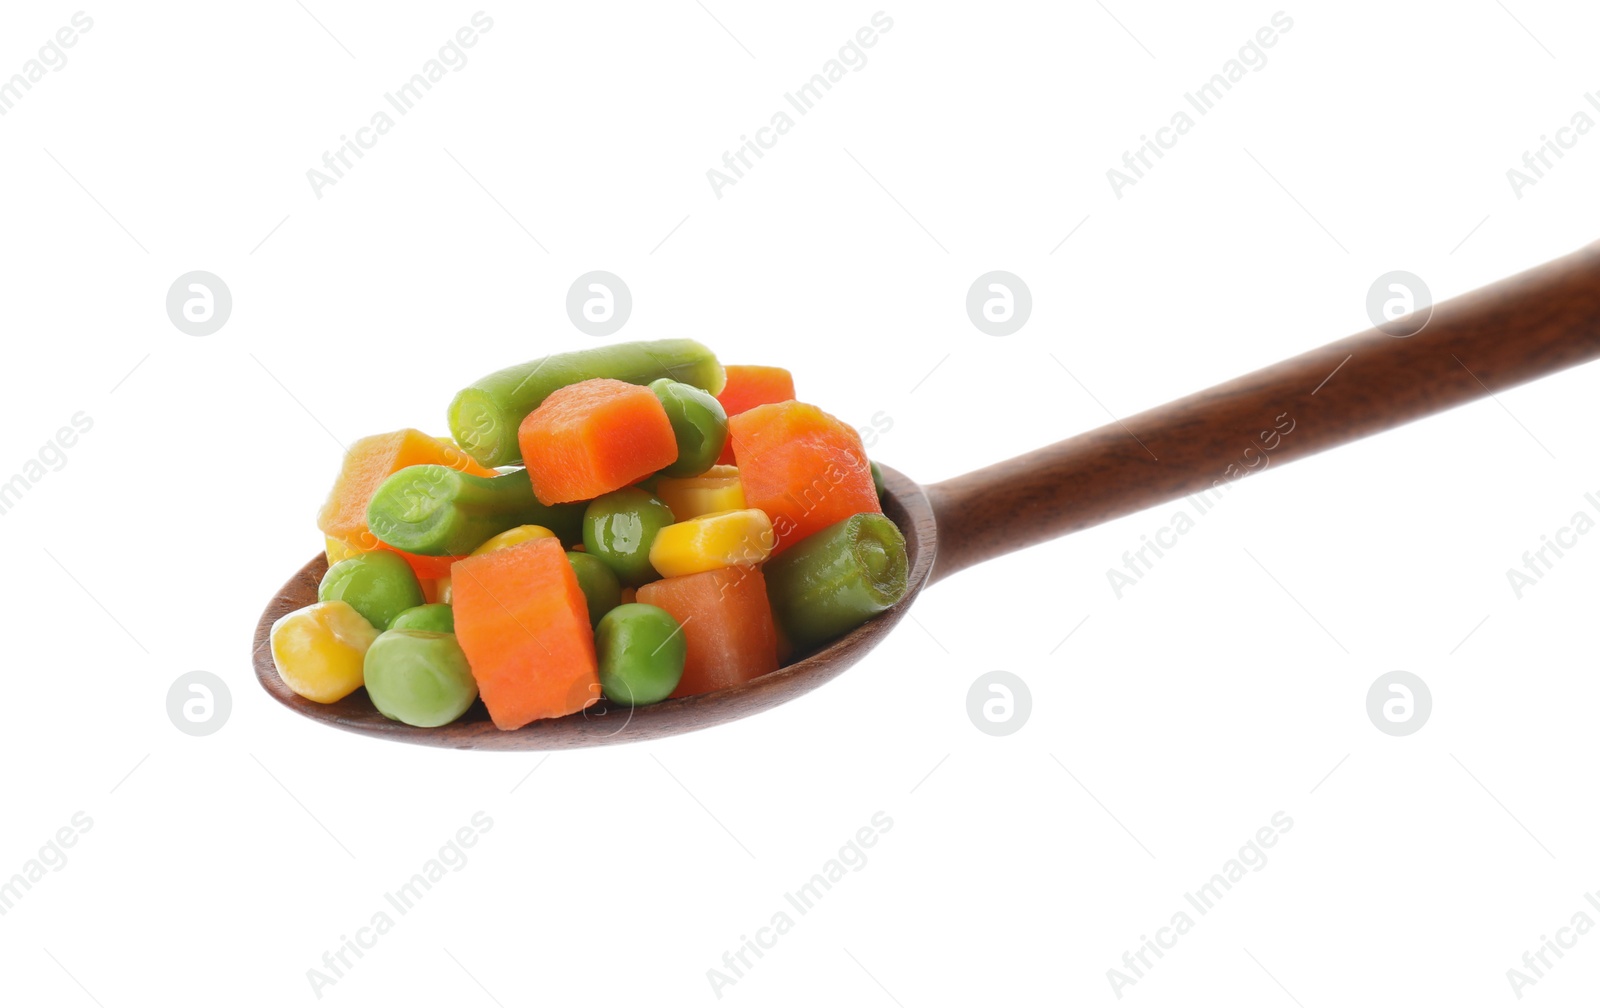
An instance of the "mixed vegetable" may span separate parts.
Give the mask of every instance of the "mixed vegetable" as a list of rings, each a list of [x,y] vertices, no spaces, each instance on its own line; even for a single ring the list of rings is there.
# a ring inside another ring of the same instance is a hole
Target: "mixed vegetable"
[[[331,704],[364,687],[375,708],[388,718],[425,729],[453,722],[481,700],[495,726],[507,730],[580,711],[601,700],[634,707],[734,687],[773,671],[792,656],[818,648],[900,601],[909,587],[906,540],[881,508],[882,480],[854,428],[797,399],[790,372],[778,367],[723,365],[692,339],[623,344],[560,354],[496,372],[463,389],[449,406],[450,441],[410,429],[364,438],[352,445],[318,519],[329,563],[315,603],[277,620],[269,643],[282,682],[306,699]]]

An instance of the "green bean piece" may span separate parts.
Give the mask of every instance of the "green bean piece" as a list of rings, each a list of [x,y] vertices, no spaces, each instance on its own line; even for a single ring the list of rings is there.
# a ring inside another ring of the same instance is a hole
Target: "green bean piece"
[[[421,586],[411,567],[404,558],[389,550],[377,550],[350,557],[331,566],[319,583],[318,602],[341,600],[347,603],[378,630],[385,630],[400,613],[425,602]]]
[[[876,461],[870,461],[869,466],[874,486],[879,502],[882,503],[886,495],[886,491],[881,470]]]
[[[720,402],[704,389],[669,379],[660,379],[648,385],[665,409],[673,429],[678,449],[678,457],[673,464],[660,470],[661,475],[677,478],[699,475],[715,465],[728,436],[726,412]]]
[[[773,613],[796,648],[808,649],[846,633],[901,600],[908,590],[908,561],[904,537],[892,521],[880,513],[860,513],[814,533],[765,564],[763,571]]]
[[[442,633],[454,633],[453,609],[451,605],[443,603],[431,603],[410,608],[403,611],[390,622],[389,629],[410,629]]]
[[[677,687],[683,673],[686,657],[686,643],[679,624],[668,612],[656,606],[639,603],[629,603],[614,607],[600,622],[596,630],[596,648],[600,680],[605,696],[614,703],[635,706],[651,704],[667,698]]]
[[[519,470],[492,477],[474,476],[440,465],[420,465],[404,468],[387,477],[375,492],[368,508],[368,527],[379,540],[396,549],[427,556],[464,556],[493,536],[520,525],[539,525],[550,529],[565,543],[575,543],[581,535],[582,503],[544,505],[535,498],[527,472]]]
[[[621,603],[621,585],[613,571],[602,559],[585,552],[569,552],[565,555],[573,569],[585,598],[591,625],[596,625],[606,613]]]
[[[641,385],[666,377],[716,393],[722,390],[725,380],[724,370],[710,350],[692,339],[669,339],[626,343],[563,353],[503,369],[478,380],[454,396],[448,415],[452,436],[460,447],[483,465],[497,468],[520,461],[518,433],[521,422],[552,393],[565,386],[593,378],[608,378]]]
[[[650,548],[660,530],[675,521],[672,511],[652,493],[635,487],[629,487],[600,496],[588,504],[583,517],[583,542],[587,553],[605,562],[623,585],[634,587],[659,579],[659,575],[649,561]]]

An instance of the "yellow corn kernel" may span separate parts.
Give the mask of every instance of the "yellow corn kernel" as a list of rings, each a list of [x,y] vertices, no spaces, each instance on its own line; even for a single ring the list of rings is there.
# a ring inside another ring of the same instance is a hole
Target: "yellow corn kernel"
[[[489,539],[473,550],[471,555],[475,556],[509,548],[529,541],[554,537],[554,533],[546,527],[535,525],[522,525],[503,532]]]
[[[772,525],[765,512],[754,508],[715,512],[667,526],[658,532],[649,554],[651,565],[664,577],[674,577],[737,565],[755,565],[765,560],[770,554],[774,541]]]
[[[697,476],[685,478],[661,478],[656,483],[656,495],[669,507],[677,521],[682,522],[705,515],[725,511],[745,509],[746,502],[736,467],[731,465],[718,465]]]
[[[363,550],[344,541],[330,536],[325,536],[325,548],[328,566],[330,566],[343,560],[367,551]]]
[[[270,636],[270,647],[279,676],[296,694],[319,703],[334,703],[363,686],[363,665],[366,652],[379,632],[349,604],[339,599],[314,604],[287,614],[274,623]]]
[[[447,576],[435,580],[435,596],[434,601],[441,603],[450,604],[452,601],[452,581],[451,577]]]

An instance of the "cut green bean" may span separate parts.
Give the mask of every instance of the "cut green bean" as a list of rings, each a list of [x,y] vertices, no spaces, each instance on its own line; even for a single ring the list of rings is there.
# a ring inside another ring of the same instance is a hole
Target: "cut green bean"
[[[816,532],[765,564],[763,571],[773,613],[796,648],[808,649],[846,633],[901,600],[908,590],[908,560],[904,537],[892,521],[880,513],[860,513]]]
[[[396,549],[427,556],[465,556],[493,536],[520,525],[539,525],[551,530],[566,543],[576,542],[581,536],[583,504],[544,505],[536,499],[525,469],[491,477],[474,476],[440,465],[417,465],[402,469],[387,477],[374,494],[368,508],[368,527],[380,541]]]
[[[559,388],[593,378],[608,378],[645,386],[662,377],[686,383],[714,394],[722,389],[726,377],[714,354],[700,343],[685,338],[626,343],[558,354],[499,370],[474,382],[456,395],[447,414],[452,436],[459,446],[483,465],[497,467],[518,463],[521,453],[517,434],[522,420]]]

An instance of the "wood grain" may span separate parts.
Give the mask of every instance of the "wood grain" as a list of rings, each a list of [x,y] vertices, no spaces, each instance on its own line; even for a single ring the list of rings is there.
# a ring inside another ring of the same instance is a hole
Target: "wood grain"
[[[1546,265],[1437,305],[1425,328],[1410,337],[1394,337],[1375,329],[1335,342],[1198,393],[1049,446],[926,488],[941,533],[934,581],[979,562],[1193,493],[1226,493],[1230,466],[1263,470],[1472,401],[1600,356],[1600,243]],[[1284,413],[1295,425],[1274,449],[1263,451],[1260,437]]]
[[[894,470],[881,464],[886,490],[885,512],[901,529],[907,538],[911,590],[902,602],[841,639],[770,674],[737,688],[631,709],[602,702],[576,715],[537,721],[515,731],[500,731],[490,722],[480,701],[459,720],[441,728],[419,729],[382,717],[362,689],[335,704],[319,704],[295,695],[280,679],[272,660],[269,639],[272,624],[283,615],[315,602],[326,562],[322,554],[311,559],[282,586],[261,615],[254,636],[253,663],[257,679],[268,693],[295,713],[344,730],[400,742],[456,749],[520,751],[574,748],[655,739],[710,727],[761,712],[820,686],[839,675],[872,649],[901,619],[928,578],[934,561],[936,533],[931,509],[920,485]]]

